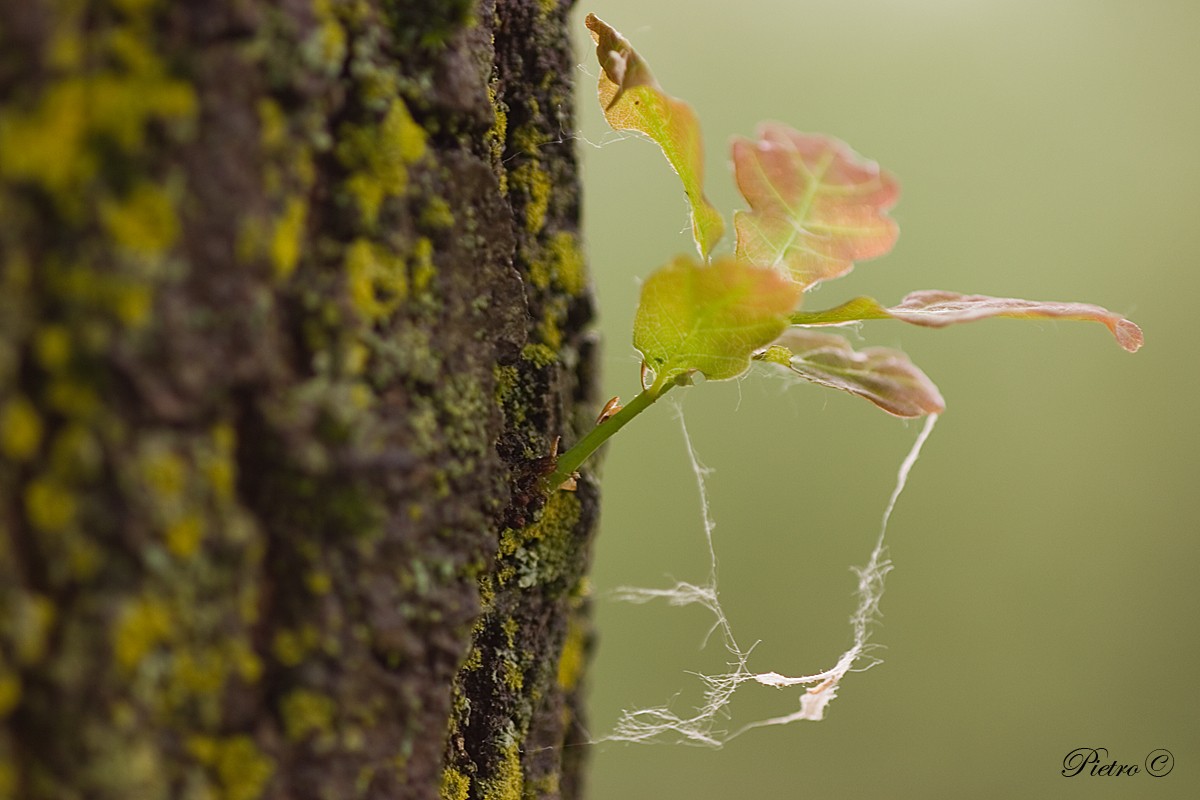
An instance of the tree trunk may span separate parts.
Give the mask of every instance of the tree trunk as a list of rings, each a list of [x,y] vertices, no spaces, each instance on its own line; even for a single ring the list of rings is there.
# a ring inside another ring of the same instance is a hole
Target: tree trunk
[[[580,795],[580,679],[589,640],[585,572],[598,495],[591,475],[547,501],[539,485],[558,437],[569,443],[592,423],[592,308],[578,238],[578,190],[573,152],[568,3],[555,0],[224,0],[220,2],[0,0],[0,798],[569,798]]]

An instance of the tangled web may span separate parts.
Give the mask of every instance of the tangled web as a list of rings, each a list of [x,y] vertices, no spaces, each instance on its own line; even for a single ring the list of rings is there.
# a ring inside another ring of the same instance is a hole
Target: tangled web
[[[672,606],[701,605],[712,613],[715,620],[705,641],[717,632],[730,658],[730,672],[714,675],[696,674],[703,685],[703,702],[688,715],[681,715],[667,705],[623,711],[612,733],[599,740],[646,743],[677,742],[718,747],[752,729],[804,720],[821,721],[828,705],[837,695],[841,681],[848,672],[866,670],[880,661],[870,654],[872,646],[869,640],[891,563],[886,557],[885,538],[889,519],[923,446],[933,429],[938,416],[930,414],[898,471],[896,483],[884,511],[877,541],[865,566],[853,569],[858,579],[857,606],[850,619],[853,636],[852,644],[828,670],[793,678],[776,672],[753,673],[748,664],[752,648],[744,649],[738,643],[718,599],[717,562],[713,535],[715,527],[711,514],[705,478],[710,471],[699,462],[681,411],[676,409],[700,495],[704,530],[710,558],[708,581],[701,586],[681,581],[666,589],[620,587],[612,594],[617,600],[639,604],[662,599]],[[751,722],[731,731],[717,727],[738,688],[747,681],[776,688],[805,687],[797,711]]]

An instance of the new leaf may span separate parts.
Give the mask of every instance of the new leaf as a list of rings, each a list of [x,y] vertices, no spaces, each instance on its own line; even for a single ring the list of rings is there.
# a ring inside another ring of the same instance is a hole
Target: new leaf
[[[805,288],[850,272],[855,261],[881,256],[891,249],[898,235],[897,225],[886,213],[899,196],[895,179],[873,162],[862,160],[844,143],[826,136],[802,134],[780,123],[762,123],[755,141],[739,138],[732,143],[736,183],[752,209],[734,214],[738,255],[757,264],[785,269]]]
[[[797,312],[790,317],[794,325],[832,325],[868,319],[895,319],[920,326],[937,328],[992,317],[1031,319],[1043,318],[1094,321],[1105,325],[1122,348],[1129,352],[1136,352],[1143,343],[1143,332],[1135,323],[1100,306],[1073,302],[1039,301],[963,294],[937,290],[910,292],[898,306],[886,308],[871,297],[858,297],[831,309],[812,312]]]
[[[688,104],[664,93],[645,63],[624,37],[593,14],[589,14],[585,21],[597,46],[597,57],[602,68],[598,83],[599,100],[607,122],[616,130],[628,130],[643,133],[657,143],[682,182],[691,210],[693,234],[702,258],[706,259],[725,231],[723,219],[705,197],[703,191],[703,149],[700,128],[694,111]]]
[[[805,380],[863,397],[889,413],[903,418],[942,413],[946,405],[935,384],[900,351],[875,346],[858,352],[841,336],[791,327],[774,345],[758,357],[762,360],[781,365]]]
[[[646,365],[656,373],[652,390],[656,395],[672,382],[698,371],[711,380],[733,379],[747,370],[753,353],[776,339],[787,327],[789,314],[799,300],[800,288],[783,274],[731,258],[720,258],[709,264],[700,264],[693,257],[680,256],[651,275],[644,285],[634,324],[634,345],[642,354]]]

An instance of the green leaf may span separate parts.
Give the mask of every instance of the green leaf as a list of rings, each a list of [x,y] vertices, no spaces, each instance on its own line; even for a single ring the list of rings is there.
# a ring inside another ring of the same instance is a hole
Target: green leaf
[[[792,323],[798,325],[833,325],[868,319],[895,319],[919,326],[939,328],[955,324],[993,317],[1029,319],[1062,319],[1100,322],[1108,328],[1122,348],[1129,352],[1135,352],[1142,346],[1144,339],[1141,328],[1131,321],[1100,306],[1071,302],[1040,301],[962,294],[938,290],[926,290],[911,293],[897,306],[886,308],[870,297],[858,297],[832,309],[813,312],[797,312],[791,316]]]
[[[593,14],[589,14],[585,22],[597,47],[597,57],[602,68],[598,84],[599,101],[607,121],[616,130],[627,130],[643,133],[659,145],[670,164],[681,180],[691,208],[693,234],[702,258],[707,259],[724,232],[724,220],[703,194],[703,147],[699,124],[694,110],[686,103],[663,92],[644,61],[625,38]]]
[[[757,357],[761,360],[779,364],[805,380],[863,397],[888,413],[901,417],[914,417],[943,412],[945,404],[935,384],[900,351],[879,347],[855,351],[848,341],[841,336],[791,328],[781,336],[773,346]],[[790,357],[782,361],[779,351],[786,349]]]
[[[787,326],[788,315],[799,299],[800,288],[778,271],[756,267],[728,256],[708,264],[698,263],[693,257],[681,256],[653,273],[643,286],[634,324],[634,344],[656,376],[651,390],[657,393],[672,382],[698,371],[711,380],[731,379],[745,372],[754,351],[771,343]]]
[[[758,264],[787,270],[804,288],[849,273],[856,261],[882,256],[892,248],[898,235],[898,226],[886,213],[899,196],[896,180],[873,162],[861,159],[846,144],[827,136],[802,134],[780,123],[762,123],[755,141],[739,138],[732,143],[736,183],[752,209],[734,214],[738,255]]]

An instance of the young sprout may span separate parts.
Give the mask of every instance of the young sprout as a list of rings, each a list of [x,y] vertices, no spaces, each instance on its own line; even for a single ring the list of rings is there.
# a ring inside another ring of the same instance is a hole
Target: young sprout
[[[787,371],[807,381],[860,396],[892,415],[908,418],[940,413],[945,404],[935,384],[900,351],[883,348],[856,350],[844,337],[811,329],[867,320],[892,319],[927,327],[940,327],[992,317],[1083,320],[1104,323],[1124,350],[1135,352],[1144,342],[1138,325],[1102,307],[1083,303],[1034,301],[926,290],[909,294],[898,306],[886,307],[870,297],[859,297],[825,311],[800,311],[804,293],[818,284],[847,274],[857,262],[882,256],[892,248],[899,230],[888,213],[899,197],[896,178],[833,137],[801,133],[777,122],[762,123],[753,139],[737,138],[732,146],[735,181],[750,209],[734,213],[735,254],[713,257],[713,249],[724,234],[725,222],[703,193],[703,146],[698,120],[690,105],[665,93],[642,58],[618,32],[590,13],[586,19],[599,59],[598,99],[612,128],[642,133],[658,145],[684,185],[698,256],[679,256],[654,272],[644,282],[634,324],[633,343],[643,356],[641,391],[626,407],[611,399],[592,430],[565,452],[545,482],[547,492],[566,485],[593,451],[674,386],[689,385],[697,372],[709,380],[729,380],[743,375],[755,363]]]

